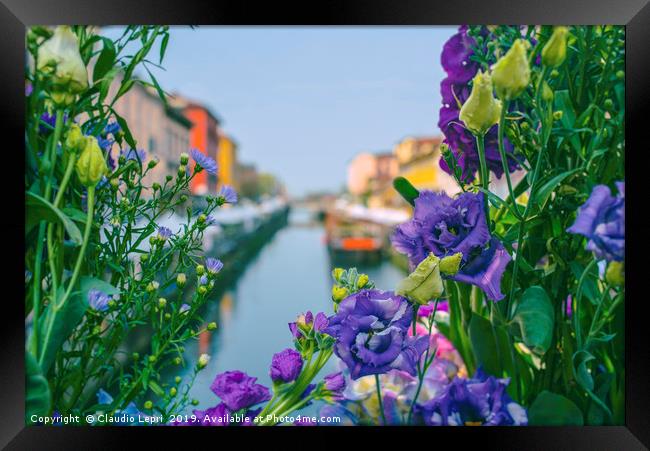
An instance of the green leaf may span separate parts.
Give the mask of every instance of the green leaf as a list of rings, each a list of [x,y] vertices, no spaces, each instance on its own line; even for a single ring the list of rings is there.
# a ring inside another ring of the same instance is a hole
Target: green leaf
[[[577,363],[577,366],[574,367],[575,378],[579,385],[589,391],[592,391],[594,387],[594,382],[590,372],[587,366],[588,362],[595,359],[593,355],[587,351],[582,350],[575,353],[573,357],[574,365]]]
[[[115,59],[116,55],[116,51],[113,42],[107,38],[103,38],[103,48],[93,69],[93,82],[95,83],[99,80],[103,78],[106,74],[113,66]]]
[[[582,413],[578,407],[570,400],[560,395],[544,390],[537,397],[528,410],[528,415],[529,425],[550,426],[566,426],[573,425],[582,426],[584,422]]]
[[[513,321],[519,325],[523,341],[527,346],[532,348],[536,353],[543,353],[547,351],[551,344],[554,322],[554,314],[552,305],[544,289],[539,286],[533,286],[525,290],[517,307]]]
[[[540,206],[540,210],[543,208],[550,195],[559,184],[568,177],[580,171],[582,169],[578,168],[577,169],[566,171],[552,178],[539,188],[536,193],[534,202]]]
[[[399,176],[401,177],[396,177],[393,181],[393,186],[404,199],[410,204],[414,207],[414,200],[419,196],[419,192],[406,178]]]
[[[472,344],[472,348],[476,359],[477,367],[481,367],[488,373],[492,375],[501,375],[502,371],[502,360],[506,357],[500,355],[498,343],[497,334],[489,320],[472,312],[469,327],[469,336]]]
[[[131,148],[136,149],[136,143],[132,135],[127,123],[125,119],[123,118],[113,110],[112,111],[121,129],[124,133],[125,139]]]
[[[25,397],[25,420],[26,424],[30,424],[34,423],[31,419],[32,415],[43,416],[48,415],[51,407],[50,391],[48,383],[42,372],[41,368],[32,354],[26,351],[25,358],[26,382]]]
[[[88,306],[87,297],[79,292],[76,292],[71,294],[63,306],[55,310],[54,303],[50,303],[44,313],[44,317],[39,324],[39,344],[38,348],[40,353],[39,361],[42,369],[46,375],[58,352],[82,319],[85,312]],[[57,303],[60,303],[64,292],[62,286],[57,293]]]
[[[82,236],[79,229],[69,217],[41,196],[31,192],[26,192],[26,206],[25,233],[27,233],[42,220],[54,223],[62,223],[70,238],[75,244],[80,245],[82,242]]]

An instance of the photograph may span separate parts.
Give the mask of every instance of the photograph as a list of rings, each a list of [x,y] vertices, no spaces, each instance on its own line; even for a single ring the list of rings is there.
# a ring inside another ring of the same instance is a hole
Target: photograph
[[[625,259],[626,33],[625,25],[427,25],[412,26],[28,25],[24,37],[24,134],[24,423],[28,429],[44,426],[236,427],[369,426],[626,426],[629,413],[626,382]]]

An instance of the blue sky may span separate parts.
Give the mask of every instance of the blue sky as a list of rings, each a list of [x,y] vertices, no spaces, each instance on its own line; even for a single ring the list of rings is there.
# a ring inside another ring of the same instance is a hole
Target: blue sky
[[[287,186],[291,194],[298,195],[319,190],[337,190],[345,184],[346,164],[357,152],[390,150],[395,143],[405,136],[435,134],[440,102],[439,84],[444,75],[440,63],[441,46],[456,29],[449,27],[372,27],[368,28],[334,27],[201,27],[194,29],[173,27],[164,63],[165,71],[154,72],[160,83],[167,92],[176,91],[207,104],[223,119],[223,129],[238,141],[241,160],[255,163],[260,170],[276,174]],[[112,36],[118,31],[107,29],[105,33]]]

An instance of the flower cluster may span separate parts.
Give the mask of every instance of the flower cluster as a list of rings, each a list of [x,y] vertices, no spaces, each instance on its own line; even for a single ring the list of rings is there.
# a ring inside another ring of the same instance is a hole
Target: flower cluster
[[[468,26],[464,25],[460,27],[458,32],[445,43],[441,58],[442,67],[448,75],[441,83],[442,106],[439,113],[439,120],[438,125],[445,137],[444,143],[448,145],[449,149],[462,173],[461,178],[464,182],[471,182],[474,178],[479,165],[479,156],[475,138],[469,130],[464,127],[459,118],[461,107],[471,95],[469,83],[479,71],[480,65],[472,59],[476,42],[468,33]],[[498,149],[497,134],[497,127],[491,127],[485,136],[485,153],[488,167],[499,179],[503,173],[503,167]],[[509,141],[504,140],[504,144],[508,157],[508,167],[511,172],[517,170],[519,166],[513,156],[513,148]],[[452,175],[452,171],[445,159],[440,158],[440,167],[446,172]],[[487,35],[487,29],[483,28],[481,34]]]
[[[504,297],[500,289],[500,282],[504,271],[511,258],[500,241],[490,235],[486,220],[482,194],[464,193],[454,199],[443,193],[436,193],[429,191],[422,191],[416,200],[413,219],[399,226],[391,238],[394,249],[408,256],[411,267],[415,268],[431,252],[440,258],[458,253],[462,254],[461,266],[457,274],[450,276],[453,280],[474,284],[483,290],[491,300],[500,300]]]
[[[329,324],[324,332],[336,338],[335,353],[347,366],[353,379],[372,374],[382,374],[392,369],[400,369],[412,375],[416,374],[416,367],[420,357],[429,345],[425,337],[418,338],[408,337],[407,330],[411,324],[413,308],[404,297],[388,292],[373,289],[360,291],[347,297],[339,304],[338,313],[329,318]]]

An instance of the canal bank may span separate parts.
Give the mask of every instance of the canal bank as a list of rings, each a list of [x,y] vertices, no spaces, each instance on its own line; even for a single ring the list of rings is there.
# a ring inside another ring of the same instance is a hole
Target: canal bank
[[[324,229],[320,223],[312,221],[312,214],[309,210],[292,209],[287,226],[278,231],[241,273],[223,292],[218,302],[210,302],[203,316],[206,322],[215,321],[219,325],[215,331],[206,331],[196,340],[192,340],[185,344],[186,361],[194,362],[202,352],[209,354],[211,359],[208,365],[198,376],[190,393],[191,397],[199,400],[198,410],[214,406],[219,401],[209,388],[216,374],[230,370],[240,370],[259,378],[259,382],[270,387],[269,366],[273,354],[293,345],[288,325],[299,313],[307,311],[332,313],[330,293],[332,282],[330,274],[332,266],[327,249]],[[403,276],[403,272],[386,260],[375,266],[368,267],[358,266],[358,271],[367,273],[380,289],[392,289]],[[334,356],[323,370],[323,374],[337,369],[337,360]],[[186,377],[191,373],[191,368],[187,368]]]

